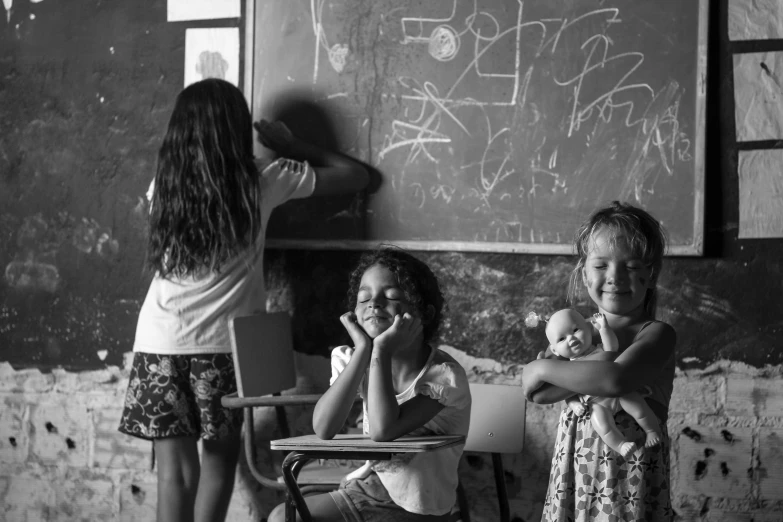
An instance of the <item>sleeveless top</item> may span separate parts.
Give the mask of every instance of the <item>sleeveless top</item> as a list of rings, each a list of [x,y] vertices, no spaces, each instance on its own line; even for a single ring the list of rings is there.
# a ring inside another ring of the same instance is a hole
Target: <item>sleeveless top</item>
[[[673,390],[673,384],[675,372],[675,354],[673,351],[660,370],[660,376],[649,384],[638,390],[662,422],[666,423],[668,416],[669,405]],[[634,338],[633,343],[644,329],[658,321],[649,321],[643,325]]]

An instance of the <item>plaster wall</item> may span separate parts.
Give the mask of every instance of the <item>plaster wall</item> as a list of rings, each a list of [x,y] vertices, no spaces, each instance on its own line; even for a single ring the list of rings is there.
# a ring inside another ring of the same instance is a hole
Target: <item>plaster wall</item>
[[[120,434],[116,429],[127,384],[128,366],[79,373],[57,370],[45,374],[36,369],[14,370],[8,363],[0,363],[0,518],[9,521],[153,521],[157,499],[155,472],[151,468],[151,443]],[[717,363],[703,370],[678,371],[668,427],[672,440],[672,495],[679,521],[783,521],[783,377],[778,370],[760,370],[738,363]],[[513,520],[532,521],[541,517],[560,405],[544,406],[528,404],[525,446],[521,454],[503,456]],[[484,454],[466,454],[459,471],[471,502],[473,521],[494,522],[498,516],[490,457]],[[228,519],[239,522],[263,519],[281,499],[280,494],[259,488],[242,461]],[[470,356],[450,346],[442,346],[469,369],[471,381],[519,384],[518,367]],[[256,443],[259,449],[258,467],[271,478],[279,470],[280,456],[268,451],[268,441],[278,437],[273,411],[258,408],[255,413]],[[299,377],[296,391],[307,394],[326,388],[329,372],[327,358],[302,355],[297,358]],[[312,410],[308,408],[287,409],[293,434],[309,433]]]

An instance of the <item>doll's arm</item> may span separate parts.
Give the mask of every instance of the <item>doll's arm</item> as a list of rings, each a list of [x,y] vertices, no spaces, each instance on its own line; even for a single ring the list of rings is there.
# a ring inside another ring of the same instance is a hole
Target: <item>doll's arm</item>
[[[619,342],[615,333],[608,324],[604,315],[600,313],[596,313],[594,316],[594,323],[599,333],[604,351],[615,352],[619,352]]]

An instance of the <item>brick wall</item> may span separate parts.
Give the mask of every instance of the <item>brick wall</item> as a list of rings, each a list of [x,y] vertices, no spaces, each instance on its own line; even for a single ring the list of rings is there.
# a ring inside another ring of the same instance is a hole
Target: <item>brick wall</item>
[[[56,370],[46,374],[34,369],[15,371],[9,364],[0,362],[0,517],[4,521],[152,521],[157,500],[155,474],[150,469],[152,444],[119,434],[116,429],[127,384],[127,367],[77,373]],[[673,499],[681,520],[738,521],[783,521],[783,380],[780,367],[761,370],[734,363],[717,363],[702,371],[678,371],[668,427],[673,440],[672,455]],[[504,456],[513,516],[527,521],[540,519],[559,407],[529,404],[525,450],[521,454]],[[491,460],[487,455],[467,455],[459,468],[472,503],[473,520],[495,522],[497,515]],[[242,462],[228,519],[239,522],[262,519],[281,498],[279,494],[258,488]],[[468,370],[472,381],[518,384],[520,366],[503,366],[490,359],[475,359],[445,346]],[[279,468],[279,457],[264,449],[268,440],[277,436],[271,411],[256,410],[256,428],[261,470],[271,475]],[[328,361],[322,357],[298,356],[299,390],[308,393],[324,385],[329,373]],[[288,411],[294,433],[309,432],[311,411],[299,408]]]

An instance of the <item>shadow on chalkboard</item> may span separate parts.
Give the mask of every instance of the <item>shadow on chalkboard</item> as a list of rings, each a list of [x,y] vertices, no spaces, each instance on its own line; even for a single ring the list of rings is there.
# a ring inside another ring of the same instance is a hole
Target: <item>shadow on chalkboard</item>
[[[366,194],[377,191],[381,185],[381,176],[375,169],[366,164],[362,163],[370,174],[370,185],[364,193],[359,195],[352,194],[325,198],[312,198],[289,201],[272,214],[267,234],[268,238],[289,239],[288,230],[294,228],[300,230],[304,224],[306,229],[311,229],[306,238],[344,238],[361,240],[366,238]],[[306,92],[291,91],[282,98],[278,98],[266,112],[268,119],[283,121],[295,136],[330,151],[341,151],[351,148],[350,140],[341,137],[345,130],[338,118],[339,111],[330,111],[328,105],[321,102],[316,103],[311,100],[312,95]]]

